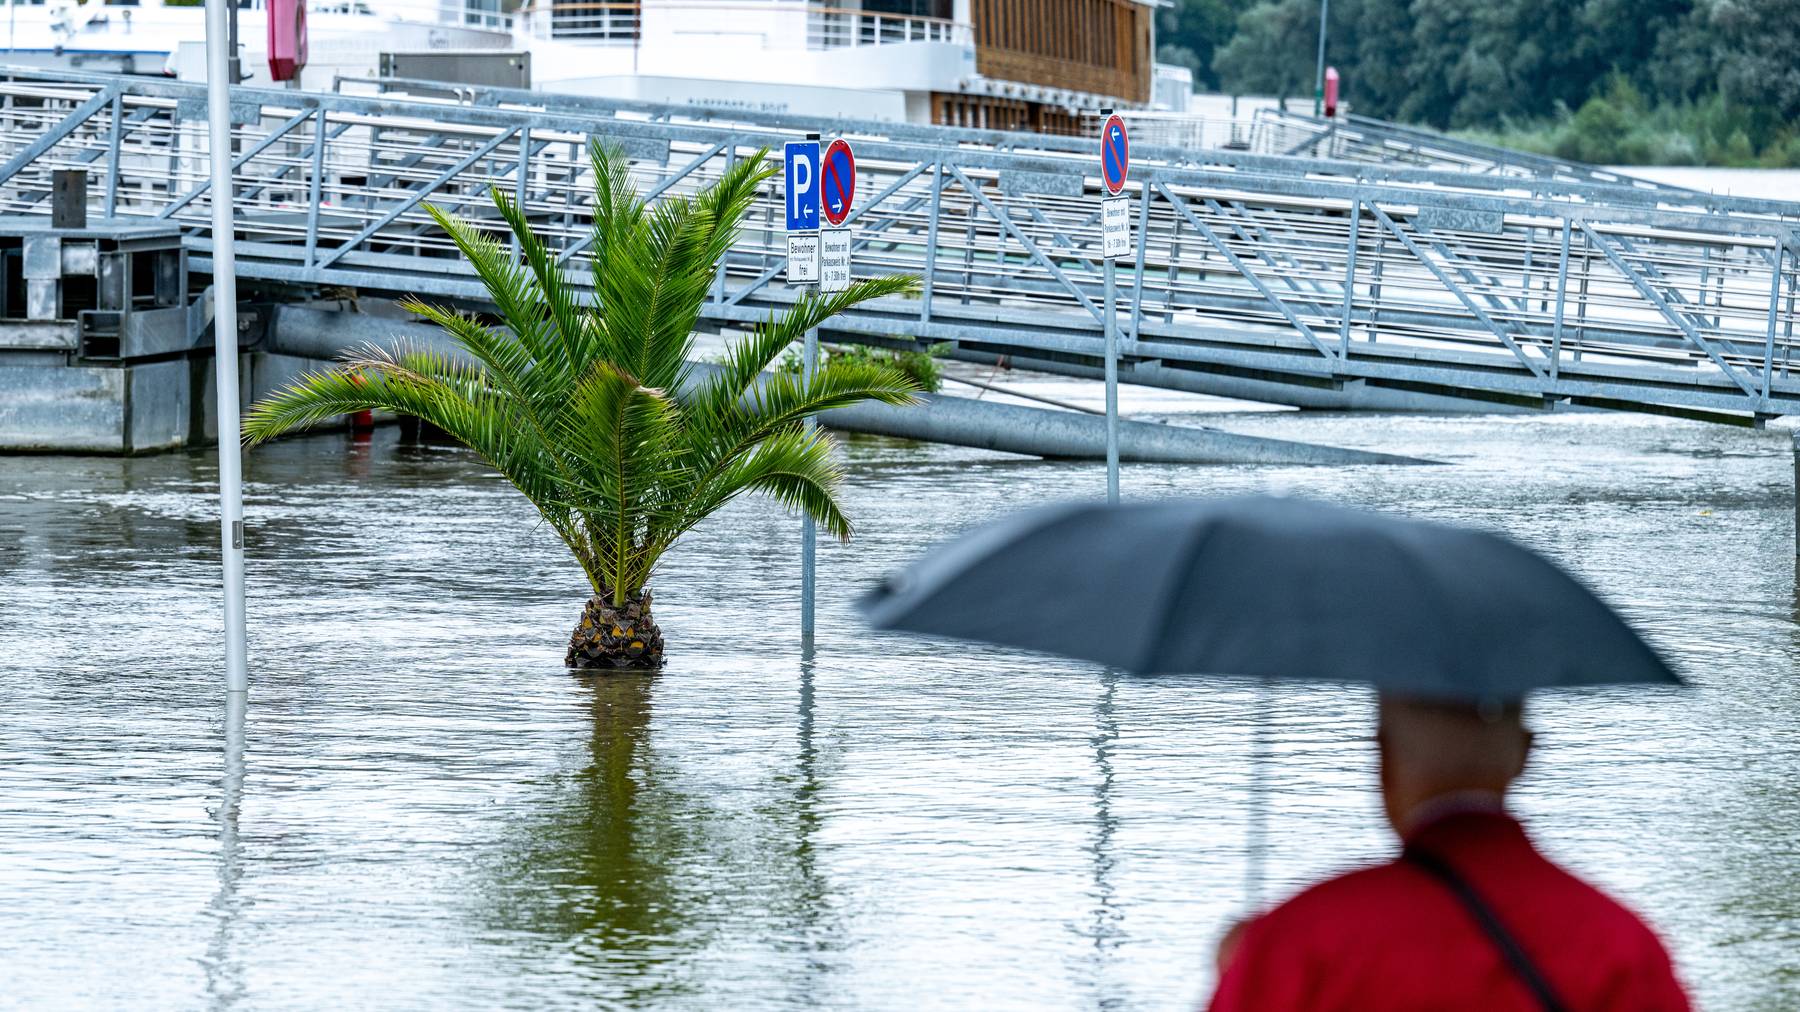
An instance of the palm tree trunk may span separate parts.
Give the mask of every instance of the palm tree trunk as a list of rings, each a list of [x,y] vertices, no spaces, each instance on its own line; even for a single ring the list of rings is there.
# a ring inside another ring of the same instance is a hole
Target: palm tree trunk
[[[653,670],[662,668],[664,648],[663,636],[651,613],[651,593],[647,587],[626,595],[623,604],[615,608],[610,591],[591,597],[586,604],[581,620],[573,632],[565,662],[569,668],[609,670]]]

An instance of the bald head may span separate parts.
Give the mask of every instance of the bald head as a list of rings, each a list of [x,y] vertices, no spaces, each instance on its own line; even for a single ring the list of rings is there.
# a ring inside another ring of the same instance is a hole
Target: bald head
[[[1501,798],[1523,769],[1531,746],[1531,733],[1524,727],[1520,704],[1481,706],[1413,700],[1383,695],[1381,699],[1378,737],[1381,765],[1381,783],[1387,816],[1399,834],[1405,835],[1419,806],[1434,799],[1455,794],[1490,794]]]

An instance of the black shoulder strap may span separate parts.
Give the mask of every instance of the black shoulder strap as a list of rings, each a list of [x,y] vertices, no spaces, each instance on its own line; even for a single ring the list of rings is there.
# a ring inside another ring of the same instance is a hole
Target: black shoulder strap
[[[1566,1012],[1566,1008],[1527,954],[1501,923],[1493,911],[1467,881],[1437,855],[1409,846],[1403,853],[1403,858],[1439,880],[1454,894],[1500,951],[1511,968],[1534,995],[1545,1012]]]

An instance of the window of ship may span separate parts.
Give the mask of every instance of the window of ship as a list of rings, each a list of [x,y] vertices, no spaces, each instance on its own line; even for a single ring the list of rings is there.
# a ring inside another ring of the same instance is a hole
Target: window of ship
[[[866,12],[935,18],[948,20],[954,17],[954,0],[863,0],[859,7]]]

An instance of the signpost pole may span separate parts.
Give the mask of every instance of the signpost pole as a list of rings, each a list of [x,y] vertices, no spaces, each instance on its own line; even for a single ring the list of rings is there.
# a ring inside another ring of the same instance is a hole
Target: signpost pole
[[[808,513],[803,520],[802,543],[802,607],[801,628],[803,657],[809,659],[813,656],[815,637],[816,555],[816,522]],[[803,347],[803,375],[808,387],[812,384],[818,368],[818,333],[815,327],[806,332]],[[802,424],[809,435],[816,431],[818,424],[816,417],[808,416]]]
[[[226,691],[242,692],[248,689],[247,666],[239,393],[234,233],[231,169],[232,156],[229,96],[234,54],[228,54],[228,0],[206,0],[207,79],[212,218],[213,325],[214,329],[226,669]]]
[[[812,228],[816,255],[812,270],[803,275],[819,295],[846,291],[852,282],[850,230],[846,227],[854,199],[856,174],[854,155],[847,141],[839,137],[821,151],[819,134],[810,134],[800,153],[811,157],[814,165],[810,175],[798,172],[790,155],[790,187],[798,187],[800,175],[808,175],[807,205],[790,207],[790,227],[803,226]],[[816,523],[809,514],[803,519],[802,632],[802,656],[809,659],[813,656],[816,588]],[[803,378],[810,387],[819,370],[818,328],[806,331],[803,348]],[[809,416],[803,423],[809,436],[817,431],[817,419]]]
[[[810,660],[814,653],[815,639],[816,559],[816,522],[810,514],[803,514],[802,545],[801,634],[802,657]],[[818,367],[818,331],[814,327],[806,332],[803,344],[803,378],[809,387],[813,381]],[[804,429],[809,435],[816,431],[818,423],[816,417],[808,416],[803,421]],[[815,132],[806,135],[816,151],[821,136]],[[815,159],[812,178],[817,179],[821,163]],[[816,293],[819,288],[816,268],[812,286]],[[818,186],[814,184],[810,199],[816,202]],[[820,228],[815,212],[813,228]]]
[[[1325,60],[1326,40],[1329,0],[1321,0],[1318,43],[1314,117],[1322,116],[1325,90]]]
[[[1105,379],[1107,495],[1109,504],[1119,503],[1119,482],[1117,336],[1117,323],[1115,305],[1115,263],[1109,256],[1104,262],[1104,289]]]
[[[1119,503],[1118,326],[1117,308],[1116,259],[1131,254],[1130,223],[1126,198],[1121,196],[1128,178],[1130,160],[1128,135],[1123,121],[1109,109],[1105,109],[1101,132],[1101,174],[1106,194],[1102,200],[1102,252],[1104,287],[1102,315],[1104,346],[1107,488],[1108,504]]]

